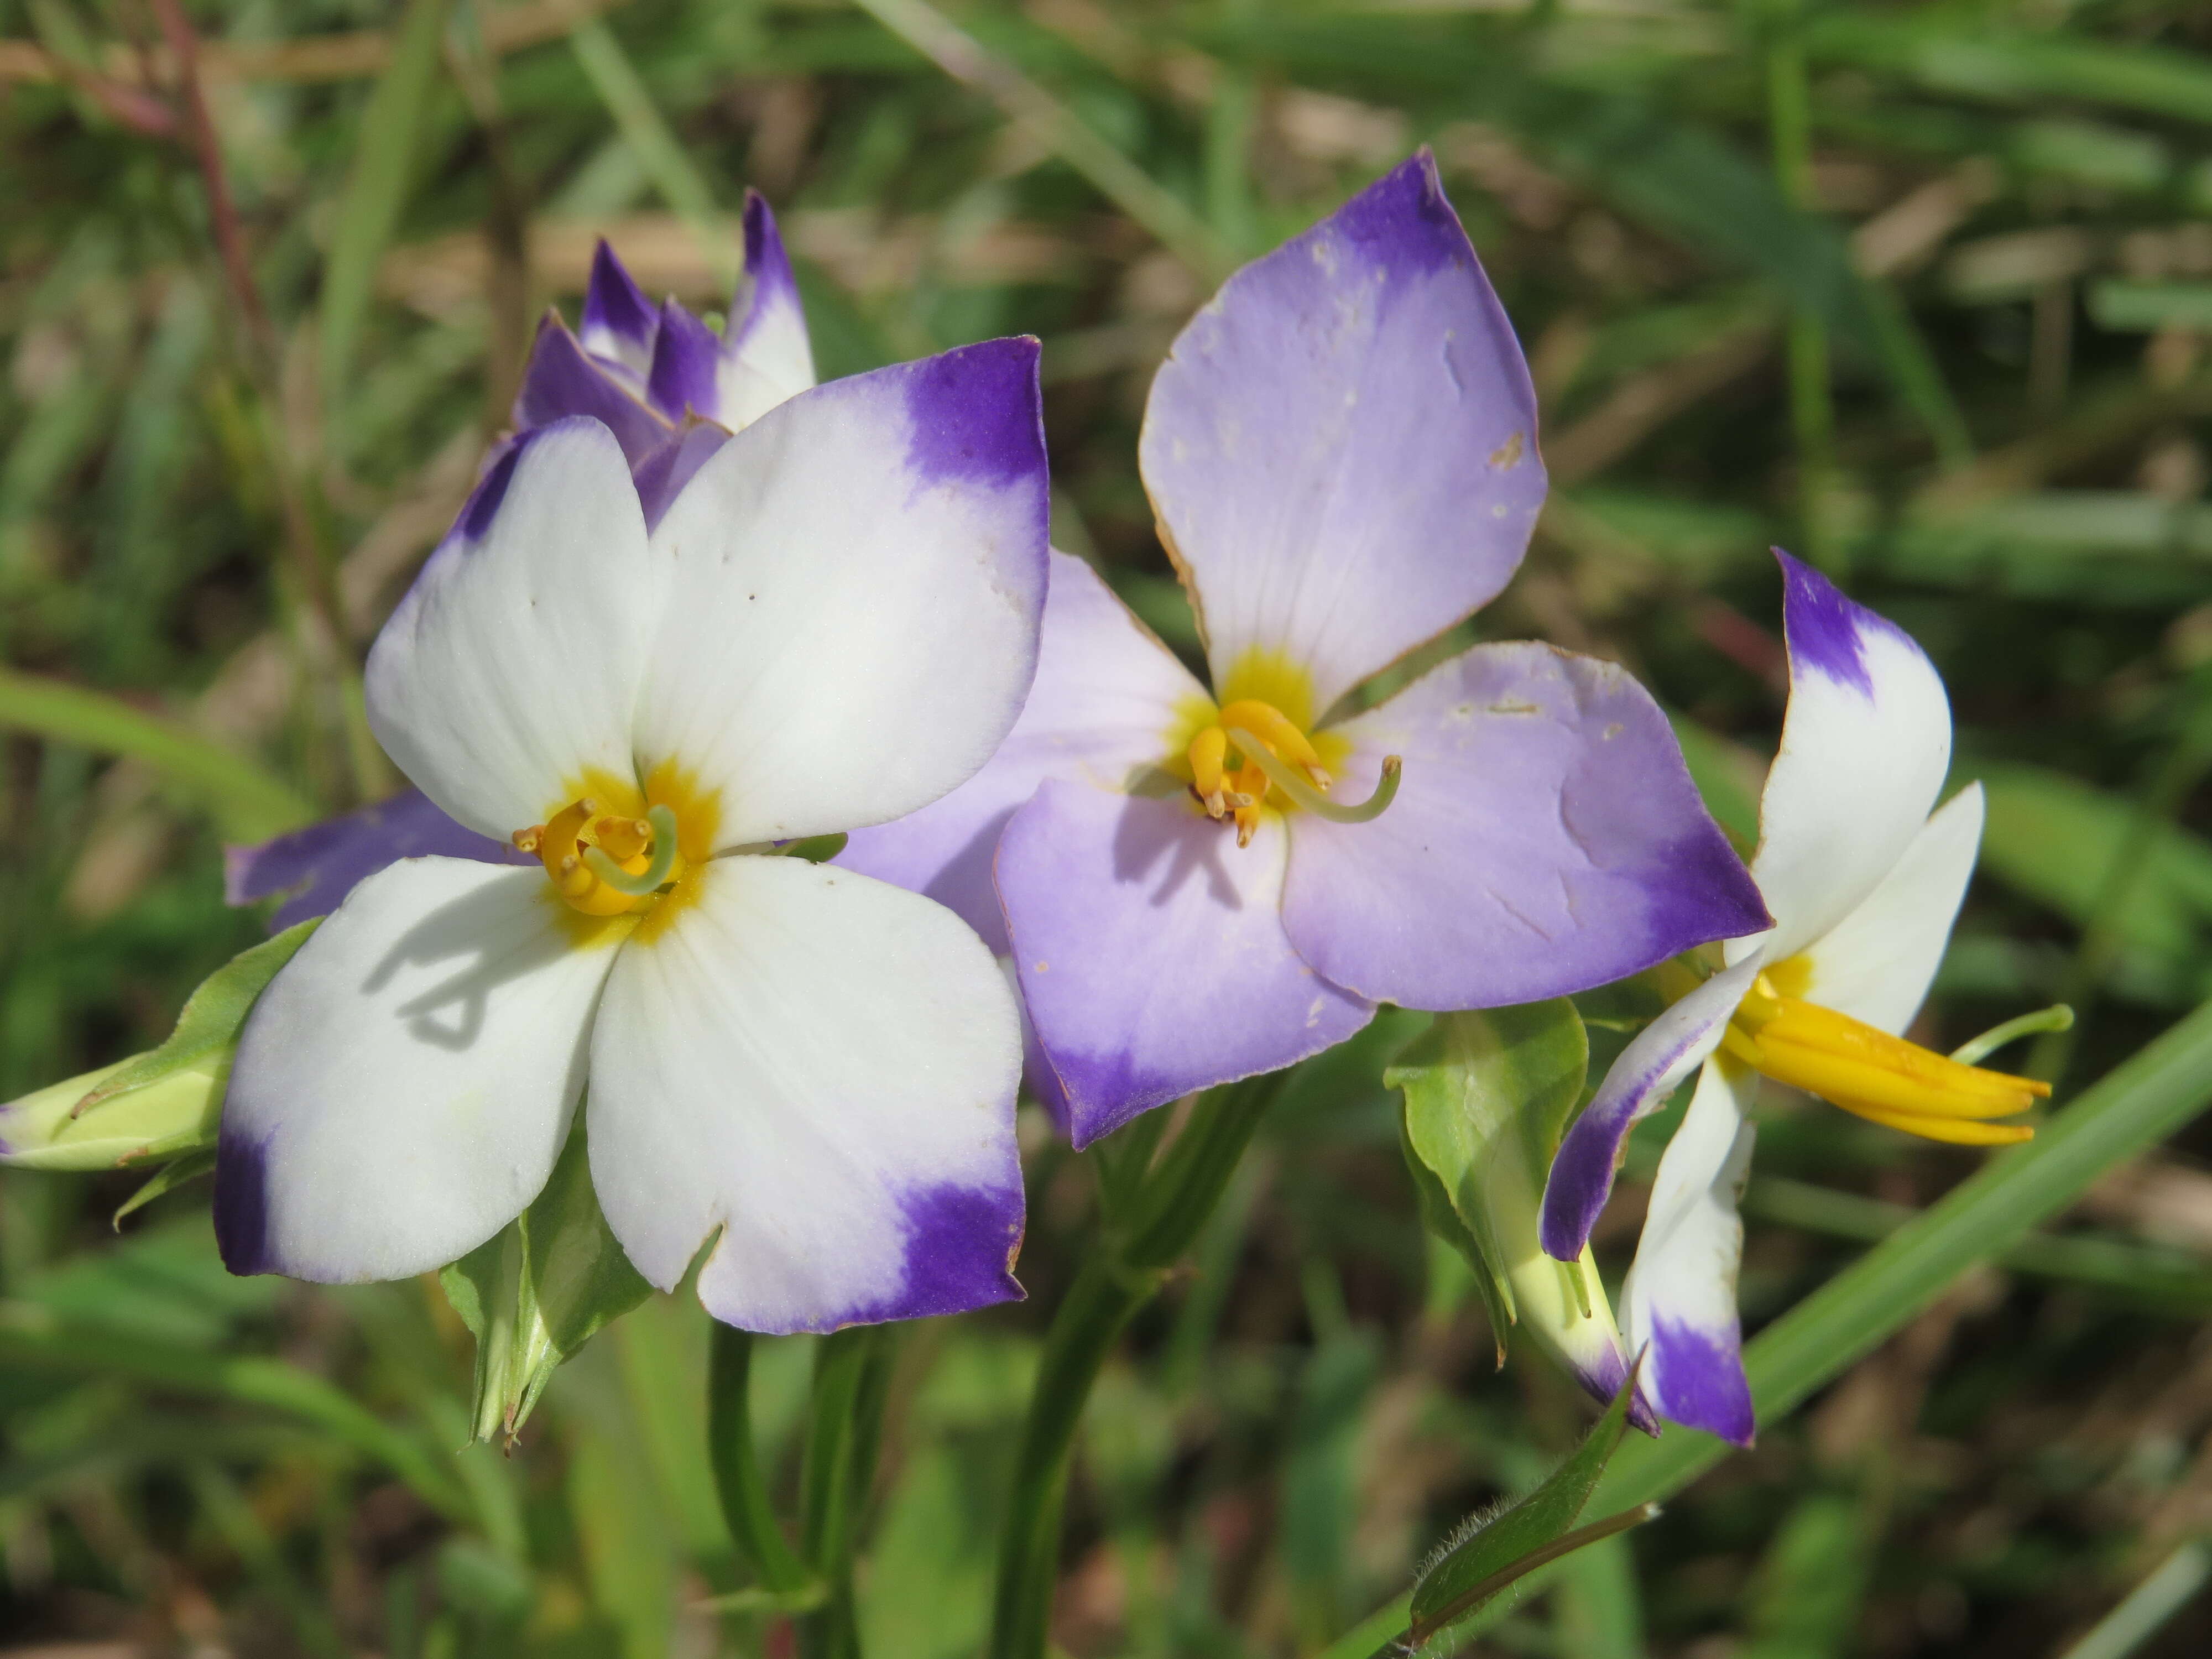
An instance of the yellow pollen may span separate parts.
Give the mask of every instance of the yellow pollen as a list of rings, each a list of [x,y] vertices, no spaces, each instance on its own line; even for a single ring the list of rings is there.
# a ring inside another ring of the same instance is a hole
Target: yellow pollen
[[[665,827],[649,819],[603,812],[596,797],[584,796],[553,815],[547,823],[516,831],[510,839],[519,850],[537,854],[562,900],[586,916],[608,917],[645,910],[653,905],[659,890],[680,874],[685,862],[678,843],[674,811],[664,805],[652,810],[666,820]]]
[[[1773,975],[1761,974],[1723,1033],[1724,1051],[1778,1082],[1795,1086],[1869,1120],[1927,1139],[1969,1145],[2009,1144],[2031,1138],[2032,1127],[1987,1121],[2024,1111],[2051,1092],[2049,1084],[1960,1063],[1837,1012],[1778,991]]]
[[[1190,739],[1185,754],[1192,775],[1192,792],[1208,814],[1217,820],[1233,816],[1239,847],[1248,846],[1256,830],[1261,807],[1272,787],[1267,771],[1243,750],[1248,739],[1263,744],[1270,756],[1303,771],[1316,790],[1326,792],[1331,781],[1311,737],[1272,703],[1249,696],[1225,702]]]

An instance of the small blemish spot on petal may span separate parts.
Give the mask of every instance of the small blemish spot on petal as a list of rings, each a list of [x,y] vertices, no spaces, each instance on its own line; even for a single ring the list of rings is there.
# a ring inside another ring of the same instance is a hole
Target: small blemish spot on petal
[[[1516,465],[1522,456],[1524,447],[1524,433],[1516,430],[1497,449],[1490,454],[1489,462],[1493,468],[1503,470]]]

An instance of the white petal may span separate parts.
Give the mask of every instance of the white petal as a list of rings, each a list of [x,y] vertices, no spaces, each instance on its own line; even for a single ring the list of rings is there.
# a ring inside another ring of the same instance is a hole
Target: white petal
[[[1717,1049],[1730,1019],[1766,958],[1757,951],[1717,974],[1668,1006],[1622,1050],[1563,1140],[1550,1172],[1544,1197],[1543,1241],[1546,1250],[1562,1262],[1578,1260],[1611,1193],[1628,1134],[1636,1123],[1667,1103],[1681,1082]]]
[[[493,467],[379,636],[366,665],[367,710],[375,735],[403,771],[436,804],[468,827],[501,841],[573,799],[592,769],[629,781],[634,702],[645,642],[661,609],[649,581],[645,524],[628,467],[612,434],[599,422],[578,416],[526,433]]]
[[[1822,575],[1781,554],[1785,579],[1785,625],[1790,656],[1791,690],[1780,748],[1761,799],[1761,842],[1751,869],[1778,928],[1766,943],[1770,961],[1784,960],[1828,931],[1869,895],[1901,857],[1932,809],[1949,763],[1952,720],[1942,682],[1920,647],[1895,624],[1844,598]]]
[[[1158,766],[1170,757],[1171,736],[1193,708],[1211,706],[1205,689],[1082,559],[1054,550],[1042,619],[1036,676],[1016,726],[986,766],[953,792],[915,812],[854,835],[839,863],[937,899],[961,915],[995,949],[1006,949],[1006,927],[993,884],[992,862],[1002,829],[1046,777],[1085,781],[1103,789],[1121,790],[1139,769]]]
[[[1929,819],[1883,882],[1850,915],[1800,955],[1810,974],[1801,994],[1807,1000],[1836,1010],[1891,1033],[1901,1033],[1917,1013],[1937,969],[1975,864],[1983,825],[1984,803],[1981,786],[1971,783]]]
[[[440,857],[392,864],[360,884],[263,993],[243,1032],[223,1113],[215,1213],[225,1261],[236,1273],[273,1271],[325,1283],[401,1278],[443,1265],[483,1243],[521,1211],[544,1184],[564,1139],[585,1078],[586,1031],[627,923],[590,924],[560,904],[543,873]]]
[[[672,1287],[715,1228],[721,1238],[699,1279],[702,1299],[723,1321],[761,1331],[824,1330],[854,1322],[956,1310],[1018,1294],[1007,1269],[1021,1232],[1022,1189],[1012,1122],[1023,1046],[1013,998],[992,956],[969,928],[934,902],[849,872],[783,858],[738,856],[713,861],[693,878],[697,891],[660,929],[643,930],[621,954],[592,1042],[589,1147],[595,1186],[611,1226],[641,1273]]]
[[[1642,1386],[1662,1416],[1747,1445],[1754,1429],[1747,1383],[1742,1370],[1736,1285],[1743,1234],[1736,1205],[1751,1158],[1754,1131],[1747,1117],[1758,1085],[1757,1075],[1724,1058],[1706,1064],[1686,1113],[1662,1158],[1636,1260],[1622,1287],[1622,1315],[1632,1352],[1643,1354]]]
[[[672,763],[721,802],[715,848],[842,830],[890,820],[943,795],[981,766],[1014,722],[1033,672],[1046,574],[1046,478],[1036,393],[1034,341],[999,341],[825,385],[773,408],[705,462],[653,532],[654,556],[666,567],[671,593],[639,705],[635,746],[645,769]]]

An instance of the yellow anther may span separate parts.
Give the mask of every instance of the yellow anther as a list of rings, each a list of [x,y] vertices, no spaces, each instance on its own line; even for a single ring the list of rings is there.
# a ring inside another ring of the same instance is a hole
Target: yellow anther
[[[1193,788],[1211,816],[1219,818],[1226,809],[1222,781],[1227,746],[1226,734],[1218,725],[1204,727],[1191,740],[1187,752],[1193,772]]]
[[[1778,993],[1768,975],[1759,976],[1722,1037],[1724,1050],[1774,1080],[1799,1088],[1863,1117],[1925,1138],[1965,1144],[1997,1144],[2028,1139],[2032,1127],[1984,1122],[2026,1110],[2051,1092],[2046,1083],[1960,1063],[1829,1008]]]
[[[1226,702],[1189,738],[1185,755],[1191,771],[1193,793],[1210,816],[1218,819],[1234,816],[1239,847],[1249,845],[1257,830],[1261,806],[1278,783],[1271,781],[1269,762],[1292,769],[1316,791],[1326,790],[1331,781],[1312,739],[1297,724],[1273,704],[1260,698],[1242,697]],[[1256,746],[1266,750],[1266,761],[1250,751]]]
[[[638,858],[652,839],[652,826],[645,819],[630,819],[604,817],[598,819],[592,828],[597,845],[619,864]]]
[[[552,815],[546,823],[516,831],[511,838],[517,849],[537,854],[558,894],[570,907],[589,915],[611,916],[638,909],[651,902],[651,887],[643,893],[621,890],[624,877],[642,878],[659,867],[654,884],[665,878],[678,860],[672,840],[665,860],[655,860],[656,825],[646,819],[601,815],[598,799],[586,796]]]
[[[1263,741],[1281,759],[1308,769],[1319,769],[1321,758],[1306,733],[1273,705],[1254,698],[1237,699],[1222,707],[1218,719],[1221,728],[1241,727]]]

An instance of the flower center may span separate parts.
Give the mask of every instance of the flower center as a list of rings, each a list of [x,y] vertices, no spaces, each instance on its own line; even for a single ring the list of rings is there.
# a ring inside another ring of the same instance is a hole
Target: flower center
[[[552,816],[547,823],[516,831],[510,839],[519,850],[537,854],[562,899],[574,909],[592,916],[610,916],[646,909],[661,890],[682,872],[684,860],[679,849],[676,809],[665,804],[653,805],[642,819],[604,812],[598,799],[586,795]]]
[[[1188,740],[1183,757],[1189,769],[1191,793],[1212,818],[1234,817],[1239,847],[1249,845],[1271,791],[1279,792],[1285,801],[1337,822],[1363,822],[1379,816],[1396,793],[1401,768],[1399,757],[1386,757],[1379,784],[1368,801],[1346,806],[1327,797],[1333,781],[1308,732],[1272,702],[1252,696],[1226,702]]]
[[[1976,1145],[2007,1144],[2031,1138],[2031,1127],[1987,1121],[2022,1111],[2051,1093],[2049,1084],[1960,1063],[1832,1010],[1779,992],[1769,974],[1760,974],[1731,1018],[1722,1040],[1724,1051],[1778,1082],[1795,1086],[1870,1121],[1934,1140]]]

